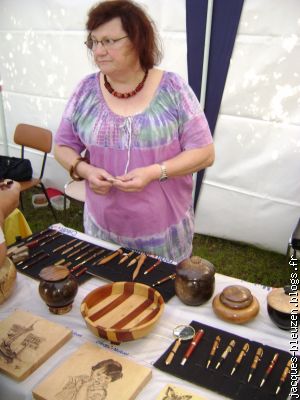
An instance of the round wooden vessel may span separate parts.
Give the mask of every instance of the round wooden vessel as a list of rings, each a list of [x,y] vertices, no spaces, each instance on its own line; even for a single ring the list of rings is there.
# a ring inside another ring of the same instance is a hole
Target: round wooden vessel
[[[39,286],[39,293],[41,297],[45,302],[48,306],[50,311],[55,314],[63,314],[68,312],[71,310],[73,302],[78,290],[78,284],[76,279],[65,266],[57,266],[53,265],[42,269],[39,275],[41,280]]]
[[[238,324],[242,324],[247,322],[253,319],[258,314],[259,310],[259,303],[257,299],[252,295],[249,289],[243,286],[239,285],[232,285],[227,287],[219,294],[214,297],[212,305],[215,313],[218,317],[228,322]]]
[[[17,272],[14,263],[7,257],[4,262],[4,263],[0,268],[0,304],[2,304],[11,294],[14,288],[16,280]]]
[[[164,300],[159,292],[146,285],[133,282],[117,282],[96,288],[85,297],[81,305],[81,313],[85,321],[87,326],[95,335],[108,340],[114,343],[118,343],[138,339],[146,335],[152,330],[164,311]]]
[[[275,288],[271,290],[267,297],[267,310],[270,318],[277,327],[284,330],[291,330],[292,323],[299,325],[299,317],[298,304],[300,297],[300,290],[293,292],[290,286],[286,286],[283,288]],[[293,313],[295,318],[290,317]]]
[[[195,306],[203,304],[211,298],[213,294],[215,285],[215,269],[212,263],[197,256],[193,256],[180,262],[176,268],[175,289],[176,294],[182,302],[188,305]]]

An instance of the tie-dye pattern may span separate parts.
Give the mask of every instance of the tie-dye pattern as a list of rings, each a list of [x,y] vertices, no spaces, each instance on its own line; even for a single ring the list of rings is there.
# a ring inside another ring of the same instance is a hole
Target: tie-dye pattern
[[[213,142],[206,119],[194,94],[184,80],[174,73],[164,72],[162,79],[153,99],[146,109],[127,118],[116,114],[109,109],[103,97],[99,83],[99,73],[90,75],[82,80],[68,102],[55,138],[56,144],[70,146],[79,153],[85,149],[89,151],[91,164],[103,168],[113,175],[122,175],[125,171],[155,163],[160,163],[177,155],[182,151],[205,146]],[[87,185],[84,221],[86,233],[130,248],[142,250],[178,262],[189,256],[192,250],[192,241],[194,229],[194,219],[192,203],[192,192],[193,186],[192,175],[170,179],[165,182],[152,182],[140,193],[124,193],[113,188],[107,196],[96,195]]]

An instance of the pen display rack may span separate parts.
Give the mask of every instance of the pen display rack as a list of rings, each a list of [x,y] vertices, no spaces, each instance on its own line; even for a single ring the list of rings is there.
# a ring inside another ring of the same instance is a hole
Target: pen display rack
[[[154,364],[155,367],[170,374],[221,394],[235,400],[272,400],[276,399],[280,400],[287,399],[291,386],[289,373],[277,394],[276,393],[282,374],[287,364],[291,357],[289,353],[230,333],[222,330],[211,327],[193,320],[190,325],[193,326],[196,332],[200,329],[204,329],[204,335],[184,365],[180,365],[182,360],[192,341],[182,342],[175,354],[172,362],[167,366],[165,361],[173,348],[175,341],[172,344],[166,351]],[[253,373],[249,383],[248,380],[252,362],[256,352],[260,346],[263,350],[263,354],[261,359]],[[232,350],[217,369],[215,368],[221,356],[231,340],[235,340],[236,344]],[[261,382],[270,363],[276,353],[280,354],[277,361],[262,387],[260,387]],[[243,347],[247,342],[249,345],[249,350],[241,362],[236,368],[235,372],[231,375],[232,370]],[[207,369],[207,365],[210,356],[210,352],[217,335],[221,338],[220,344]]]
[[[60,232],[49,228],[47,230],[37,233],[10,246],[8,252],[18,271],[34,279],[40,279],[39,274],[43,268],[52,265],[62,265],[67,266],[77,280],[79,285],[85,282],[94,276],[114,282],[125,281],[133,281],[133,273],[137,267],[139,254],[124,248],[119,248],[119,253],[115,255],[116,252],[100,246]],[[153,257],[147,256],[133,282],[143,283],[150,286],[155,285],[155,289],[160,292],[166,302],[175,295],[173,275],[175,271],[175,266],[163,261],[159,262]],[[18,261],[18,256],[23,253],[14,254],[13,251],[17,244],[17,251],[22,251],[22,247],[30,247],[26,250],[28,253],[24,260]],[[106,257],[110,257],[116,255],[104,264],[98,264]],[[143,273],[155,264],[157,264],[148,274]],[[119,262],[128,254],[130,254],[120,265]],[[128,266],[129,262],[134,262],[133,265]],[[161,284],[159,282],[165,279]]]

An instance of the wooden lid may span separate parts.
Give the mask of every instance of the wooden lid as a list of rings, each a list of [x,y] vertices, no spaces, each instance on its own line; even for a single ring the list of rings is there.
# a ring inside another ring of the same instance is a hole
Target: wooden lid
[[[202,258],[198,256],[193,256],[184,260],[179,263],[176,270],[179,276],[187,280],[197,280],[210,281],[214,279],[215,269],[214,265],[207,260]]]
[[[54,266],[49,266],[42,269],[39,274],[40,278],[41,278],[46,281],[56,282],[64,279],[70,275],[70,272],[66,267],[62,266],[58,266],[52,265]]]
[[[224,289],[220,295],[220,301],[226,306],[230,308],[237,309],[242,309],[247,307],[250,306],[253,300],[253,297],[249,289],[243,286],[239,285],[232,285],[225,288]]]
[[[295,309],[297,304],[297,300],[293,302],[293,298],[295,299],[299,299],[300,297],[300,292],[299,290],[293,293],[291,291],[289,286],[287,286],[283,288],[275,288],[268,294],[267,298],[267,302],[269,306],[278,311],[289,314],[291,313],[292,309]]]

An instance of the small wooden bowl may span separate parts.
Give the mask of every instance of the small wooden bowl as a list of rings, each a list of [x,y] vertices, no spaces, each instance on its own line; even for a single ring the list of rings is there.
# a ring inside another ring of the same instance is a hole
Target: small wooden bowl
[[[0,304],[2,304],[11,294],[15,286],[16,279],[17,275],[17,272],[14,263],[7,256],[4,262],[4,263],[0,268]]]
[[[237,324],[242,324],[247,322],[253,319],[258,314],[259,310],[259,304],[257,299],[251,294],[250,290],[243,286],[239,285],[233,285],[227,287],[219,294],[214,297],[212,305],[214,311],[217,316],[225,321]]]
[[[163,298],[159,292],[146,285],[133,282],[115,282],[98,288],[89,293],[82,302],[81,307],[81,313],[85,321],[87,326],[95,335],[115,343],[125,342],[141,338],[149,333],[163,313],[164,307],[164,302]]]

